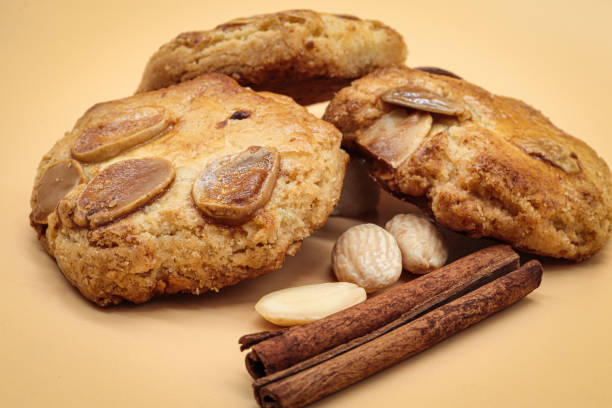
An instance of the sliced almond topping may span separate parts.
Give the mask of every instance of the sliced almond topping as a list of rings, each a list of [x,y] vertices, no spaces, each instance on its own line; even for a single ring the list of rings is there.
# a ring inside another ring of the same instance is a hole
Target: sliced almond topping
[[[426,72],[437,75],[445,76],[457,79],[462,79],[462,78],[452,72],[449,71],[441,68],[428,66],[425,66],[421,67],[416,67],[415,69],[417,70]]]
[[[383,161],[393,168],[397,168],[418,146],[431,129],[433,121],[432,116],[426,113],[420,112],[416,112],[410,113],[403,109],[396,109],[384,115],[357,138],[357,144],[375,158]]]
[[[580,173],[581,169],[577,156],[567,148],[567,147],[549,139],[533,138],[523,138],[514,141],[526,152],[532,156],[547,162],[561,169],[568,174]]]
[[[123,151],[136,145],[147,141],[160,134],[168,127],[170,123],[162,108],[144,107],[136,111],[122,112],[108,116],[91,124],[82,131],[72,149],[72,156],[79,160],[88,163],[102,161],[114,157]]]
[[[217,26],[216,29],[218,29],[224,31],[239,28],[252,23],[254,22],[253,19],[247,18],[238,18]]]
[[[459,116],[464,112],[464,108],[459,104],[443,96],[434,93],[423,88],[407,86],[405,86],[386,91],[381,98],[384,102],[391,104],[423,111],[448,115],[455,116]]]
[[[40,179],[35,189],[34,198],[34,207],[30,216],[31,220],[39,224],[47,224],[47,218],[49,214],[55,210],[59,201],[70,191],[77,185],[86,181],[87,177],[81,165],[76,160],[68,159],[56,163],[47,169]]]
[[[171,183],[175,176],[174,168],[169,161],[160,158],[129,159],[115,163],[101,171],[87,186],[79,196],[74,214],[74,222],[81,226],[94,228],[112,221],[134,210],[148,202],[158,195]]]
[[[255,212],[266,204],[271,195],[278,177],[280,166],[280,155],[275,149],[267,147],[252,146],[242,152],[218,159],[207,165],[194,183],[192,191],[193,198],[197,206],[208,216],[218,221],[232,225],[244,223],[253,216]]]

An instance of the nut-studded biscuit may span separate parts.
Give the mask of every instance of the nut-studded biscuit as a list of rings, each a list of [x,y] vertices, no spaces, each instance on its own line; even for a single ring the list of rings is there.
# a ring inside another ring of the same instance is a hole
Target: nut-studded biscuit
[[[371,173],[383,187],[395,194],[427,205],[437,222],[449,228],[476,236],[491,236],[508,242],[525,251],[548,256],[578,260],[585,259],[602,247],[610,235],[612,212],[611,178],[608,166],[588,145],[557,128],[539,112],[521,101],[494,95],[466,81],[448,76],[397,66],[384,68],[372,73],[339,92],[327,108],[324,118],[338,127],[343,133],[343,143],[352,150],[369,158]]]
[[[242,85],[256,89],[282,93],[290,96],[300,103],[309,104],[330,99],[337,90],[349,84],[350,80],[360,77],[377,68],[395,63],[404,63],[407,51],[402,38],[397,32],[377,21],[364,20],[351,16],[318,13],[310,10],[292,10],[236,19],[207,31],[197,31],[184,33],[162,47],[150,58],[137,93],[162,88],[206,73],[215,72],[230,75]]]
[[[339,197],[348,156],[340,148],[341,134],[331,125],[315,117],[285,96],[248,90],[222,74],[208,74],[169,88],[95,105],[78,120],[73,130],[59,140],[39,165],[32,197],[31,222],[49,253],[55,258],[64,275],[84,296],[102,306],[128,301],[141,303],[154,296],[183,292],[197,294],[219,288],[281,268],[286,254],[295,255],[304,238],[323,225]]]

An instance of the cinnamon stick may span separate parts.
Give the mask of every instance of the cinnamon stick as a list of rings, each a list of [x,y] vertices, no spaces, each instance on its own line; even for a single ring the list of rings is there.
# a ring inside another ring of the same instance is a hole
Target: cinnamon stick
[[[541,264],[537,261],[530,261],[519,269],[495,280],[467,294],[377,338],[323,362],[297,372],[291,368],[257,380],[253,383],[256,399],[263,408],[298,408],[327,396],[390,366],[429,348],[452,335],[473,325],[515,303],[540,285],[542,273]]]
[[[519,256],[508,245],[496,245],[476,252],[423,276],[389,290],[362,303],[306,325],[293,327],[275,332],[263,332],[243,336],[239,341],[241,349],[252,348],[246,357],[247,371],[256,379],[287,368],[333,348],[347,343],[382,328],[387,331],[405,323],[420,313],[459,296],[474,288],[503,274],[519,268]]]

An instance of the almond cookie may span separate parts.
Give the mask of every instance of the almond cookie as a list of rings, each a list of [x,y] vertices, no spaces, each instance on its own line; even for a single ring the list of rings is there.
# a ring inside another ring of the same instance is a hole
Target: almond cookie
[[[319,13],[309,10],[291,10],[275,13],[235,19],[210,30],[183,33],[170,42],[162,46],[149,60],[137,92],[145,92],[169,86],[205,73],[216,72],[229,75],[241,84],[255,89],[277,92],[291,96],[301,104],[309,104],[330,99],[337,90],[349,84],[352,79],[358,78],[377,68],[404,61],[407,53],[402,37],[397,32],[377,21],[363,20],[353,16]]]
[[[518,248],[531,253],[574,260],[584,260],[602,247],[610,236],[612,211],[611,178],[608,166],[588,145],[557,128],[541,113],[519,100],[495,95],[444,71],[427,69],[431,72],[397,66],[379,69],[339,92],[327,108],[324,119],[336,125],[343,133],[343,144],[357,154],[368,158],[370,172],[384,188],[396,195],[419,203],[430,210],[437,222],[446,227],[478,237],[489,236],[508,242]]]
[[[323,225],[338,200],[348,157],[340,148],[341,134],[330,124],[314,117],[288,97],[269,93],[258,93],[241,87],[233,80],[221,74],[208,74],[169,88],[95,105],[78,120],[74,128],[55,144],[39,165],[31,201],[31,222],[48,252],[55,258],[63,274],[87,298],[102,306],[128,301],[141,304],[154,296],[180,292],[197,294],[221,288],[281,268],[286,254],[296,254],[304,238]]]

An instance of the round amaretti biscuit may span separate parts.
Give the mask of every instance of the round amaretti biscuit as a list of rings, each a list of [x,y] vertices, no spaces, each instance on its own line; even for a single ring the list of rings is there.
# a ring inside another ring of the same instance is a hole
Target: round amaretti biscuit
[[[363,20],[353,16],[319,13],[309,10],[291,10],[281,12],[236,19],[220,25],[213,30],[186,32],[164,45],[150,58],[137,92],[145,92],[169,86],[205,73],[216,72],[229,75],[241,84],[255,89],[276,92],[291,96],[301,104],[308,104],[329,100],[337,90],[349,84],[351,80],[358,78],[377,68],[404,61],[408,52],[400,34],[377,21]]]
[[[32,197],[31,223],[66,277],[87,298],[102,306],[128,301],[141,304],[154,296],[180,292],[197,294],[234,284],[246,278],[252,278],[282,267],[286,253],[293,256],[300,247],[302,240],[325,223],[339,197],[348,156],[340,149],[341,135],[333,126],[313,116],[286,96],[254,91],[241,87],[232,79],[220,74],[208,74],[169,88],[95,105],[78,120],[74,128],[55,144],[39,165]]]
[[[574,260],[584,260],[602,247],[610,235],[612,212],[611,178],[608,166],[588,145],[557,128],[538,111],[521,101],[492,94],[464,80],[436,73],[395,66],[375,71],[339,92],[327,108],[324,119],[336,125],[343,133],[343,144],[354,152],[368,157],[370,172],[384,188],[396,195],[419,203],[430,211],[437,222],[446,227],[475,236],[491,236],[510,243],[518,248],[531,253]]]

